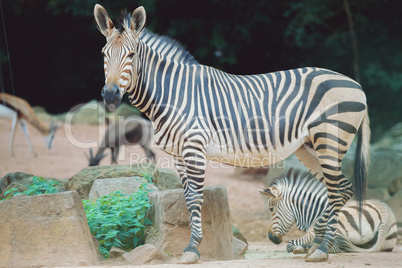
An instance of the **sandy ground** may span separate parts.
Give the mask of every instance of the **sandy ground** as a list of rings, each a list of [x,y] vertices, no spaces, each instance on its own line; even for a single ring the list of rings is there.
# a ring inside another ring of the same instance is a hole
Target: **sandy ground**
[[[246,176],[238,176],[235,168],[218,164],[210,161],[207,166],[205,185],[224,185],[227,189],[233,224],[237,226],[250,243],[249,250],[245,259],[232,261],[205,261],[201,259],[197,267],[272,267],[276,266],[285,267],[300,267],[304,266],[315,267],[360,267],[368,265],[374,267],[402,267],[402,245],[400,240],[392,253],[351,254],[342,254],[330,255],[329,261],[318,264],[305,263],[303,257],[285,253],[285,243],[274,245],[267,238],[267,232],[269,224],[269,217],[262,198],[258,192],[259,189],[264,187],[263,181]],[[40,133],[32,127],[28,126],[30,137],[37,155],[31,153],[22,129],[18,126],[14,144],[14,157],[10,157],[9,144],[11,133],[11,121],[0,118],[0,177],[10,172],[19,172],[31,173],[38,176],[61,178],[69,178],[88,165],[87,155],[90,147],[96,148],[103,136],[104,127],[80,125],[66,125],[62,124],[55,137],[52,150],[47,149]],[[120,149],[119,164],[129,164],[144,160],[145,154],[139,146],[131,146]],[[157,156],[157,165],[166,168],[176,171],[173,164],[172,158],[154,146],[151,146]],[[101,161],[101,165],[110,165],[110,154]],[[154,265],[151,267],[175,267],[175,264],[165,264],[163,265]],[[285,242],[298,233],[293,232],[291,236],[283,238]]]

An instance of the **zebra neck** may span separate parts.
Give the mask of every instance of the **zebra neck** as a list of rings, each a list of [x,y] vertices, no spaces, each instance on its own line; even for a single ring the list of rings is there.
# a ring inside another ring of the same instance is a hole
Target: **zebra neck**
[[[306,199],[304,204],[300,205],[301,200],[294,200],[297,201],[293,203],[293,212],[295,216],[296,225],[300,230],[307,231],[316,221],[319,217],[323,213],[327,206],[326,192],[323,193],[326,195],[316,195],[314,194],[310,195],[311,191],[309,189],[305,189],[306,193],[304,195]]]
[[[167,99],[168,95],[175,95],[176,87],[172,86],[175,78],[171,77],[172,69],[176,68],[176,74],[184,64],[173,60],[166,56],[162,55],[145,44],[140,42],[138,55],[139,59],[137,67],[138,78],[133,90],[130,94],[130,103],[136,107],[148,117],[151,121],[155,121],[160,111],[167,108]]]
[[[157,53],[148,47],[142,42],[140,40],[139,47],[138,56],[139,58],[137,63],[135,63],[134,70],[138,76],[137,80],[129,94],[130,103],[137,108],[143,113],[152,121],[154,107],[156,102],[155,94],[160,92],[160,87],[157,86],[159,82],[155,82],[152,78],[158,59]]]

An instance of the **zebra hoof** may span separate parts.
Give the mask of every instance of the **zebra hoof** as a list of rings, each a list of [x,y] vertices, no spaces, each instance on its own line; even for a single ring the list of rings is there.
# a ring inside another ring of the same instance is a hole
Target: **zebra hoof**
[[[305,257],[304,258],[306,259],[316,251],[316,249],[320,246],[317,244],[313,244],[309,250],[308,251]]]
[[[322,262],[327,260],[328,259],[328,255],[327,253],[322,251],[319,249],[317,249],[310,255],[304,260],[307,262]]]
[[[199,260],[200,256],[195,252],[191,251],[188,251],[184,252],[179,261],[180,264],[193,264],[197,262]]]
[[[293,251],[294,254],[302,254],[306,253],[306,249],[302,246],[298,246],[294,248]]]

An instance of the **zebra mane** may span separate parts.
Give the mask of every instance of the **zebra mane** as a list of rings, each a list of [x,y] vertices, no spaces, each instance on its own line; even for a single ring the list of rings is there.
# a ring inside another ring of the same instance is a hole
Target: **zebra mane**
[[[304,170],[290,168],[287,172],[283,173],[277,177],[271,182],[270,187],[275,187],[282,190],[282,192],[291,190],[295,188],[299,189],[303,189],[304,187],[308,188],[307,191],[316,190],[325,187],[322,183],[317,180],[310,171],[302,171]]]
[[[145,29],[140,33],[140,38],[142,41],[144,43],[154,50],[159,54],[166,57],[178,62],[185,64],[199,64],[190,53],[186,50],[184,46],[177,41],[170,38],[171,37],[163,36],[159,35]],[[131,14],[125,10],[123,10],[120,17],[117,21],[117,25],[116,29],[121,33],[131,28]]]
[[[116,29],[121,33],[125,31],[130,29],[131,27],[131,15],[127,10],[123,10],[122,9],[121,14],[117,21],[117,25]]]
[[[170,38],[171,37],[163,36],[159,35],[145,29],[141,32],[140,39],[144,43],[161,55],[162,55],[175,61],[180,62],[184,64],[198,64],[194,57],[186,50],[184,46],[177,41]]]

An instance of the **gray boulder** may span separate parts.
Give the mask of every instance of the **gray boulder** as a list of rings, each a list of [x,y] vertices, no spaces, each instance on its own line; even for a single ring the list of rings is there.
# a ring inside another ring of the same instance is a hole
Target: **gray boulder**
[[[0,267],[31,267],[54,266],[60,265],[61,259],[64,266],[72,266],[95,265],[99,262],[98,256],[97,247],[90,232],[81,199],[76,192],[63,192],[63,193],[39,195],[33,196],[18,196],[0,202]]]
[[[386,204],[391,208],[395,216],[396,221],[398,226],[402,226],[402,190],[399,191],[399,192],[391,197],[387,200],[386,199]]]
[[[125,194],[131,194],[139,190],[142,183],[147,182],[147,180],[143,178],[139,177],[123,177],[119,178],[112,178],[98,179],[93,182],[89,195],[89,200],[95,200],[100,197],[108,195],[114,192],[119,190]],[[159,190],[156,186],[152,184],[148,184],[147,187],[148,190]]]
[[[132,177],[143,177],[145,173],[150,174],[154,180],[153,182],[156,183],[159,176],[159,172],[157,168],[153,165],[144,163],[131,166],[127,165],[96,166],[90,167],[85,168],[68,180],[66,184],[66,190],[75,190],[78,192],[82,199],[88,199],[91,188],[94,181],[98,179],[109,178]]]
[[[125,253],[122,255],[124,259],[128,262],[133,265],[140,265],[148,263],[161,263],[165,262],[169,260],[169,256],[157,249],[154,245],[146,244],[141,246],[137,247],[129,253]]]
[[[121,258],[123,254],[127,253],[127,252],[119,248],[113,246],[110,250],[109,253],[109,258]]]
[[[240,231],[238,228],[233,225],[232,224],[232,228],[233,236],[238,239],[242,241],[248,245],[247,239],[244,236]]]
[[[173,171],[169,169],[159,168],[159,176],[157,184],[158,185],[158,189],[162,190],[173,189],[177,189],[182,188],[182,184],[180,179],[178,175]]]
[[[14,173],[9,173],[0,179],[0,193],[7,191],[5,190],[10,188],[8,186],[12,183],[18,183],[25,186],[32,183],[35,175],[21,172],[12,172]],[[48,181],[50,180],[58,182],[60,185],[55,187],[60,191],[58,192],[64,191],[66,181],[65,179],[61,179],[46,177],[42,178]]]
[[[25,186],[17,182],[12,182],[12,183],[8,185],[0,195],[0,199],[8,198],[6,197],[10,195],[9,194],[5,195],[6,192],[11,189],[17,189],[17,192],[21,192],[20,193],[24,192],[29,189]]]
[[[402,179],[402,152],[392,150],[391,148],[386,150],[384,149],[377,149],[373,146],[371,154],[371,160],[370,171],[368,175],[368,179],[367,184],[368,188],[373,188],[384,187],[388,189],[391,184]],[[355,151],[353,147],[351,150],[349,150],[344,159],[342,168],[345,176],[351,180],[353,179],[354,167]],[[393,190],[399,191],[399,189],[395,189]]]
[[[233,257],[234,259],[243,258],[245,253],[248,248],[248,244],[241,240],[236,238],[237,237],[233,237],[232,244],[233,247],[232,250]]]
[[[148,218],[153,222],[153,226],[146,236],[146,243],[152,244],[160,250],[168,252],[176,256],[180,256],[190,240],[190,228],[189,213],[185,202],[183,190],[181,189],[172,190],[156,191],[149,194],[150,201],[153,205],[149,212]],[[200,254],[206,258],[219,259],[232,259],[232,233],[230,213],[226,190],[224,186],[208,186],[204,188],[204,202],[202,208],[202,221],[203,239],[199,249]]]

